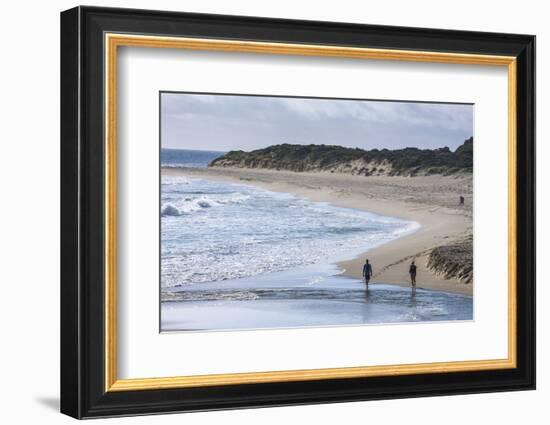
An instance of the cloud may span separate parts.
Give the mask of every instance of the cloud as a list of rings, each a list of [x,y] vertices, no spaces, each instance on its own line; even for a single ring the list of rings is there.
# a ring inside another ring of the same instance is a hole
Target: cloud
[[[365,123],[386,123],[398,126],[407,125],[456,129],[464,128],[471,125],[470,113],[471,105],[458,105],[423,103],[379,101],[346,101],[299,99],[281,99],[281,104],[285,106],[289,112],[300,115],[304,118],[317,120],[335,118],[352,118]]]
[[[213,95],[174,93],[166,93],[161,96],[162,112],[163,146],[187,148],[207,145],[222,148],[256,149],[270,144],[286,142],[297,143],[329,143],[368,148],[396,148],[410,146],[435,148],[445,146],[456,147],[473,134],[473,105],[460,104],[353,100],[227,95]]]

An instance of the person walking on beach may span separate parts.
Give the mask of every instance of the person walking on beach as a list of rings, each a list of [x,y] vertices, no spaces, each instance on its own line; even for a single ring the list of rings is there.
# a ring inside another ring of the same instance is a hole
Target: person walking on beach
[[[366,286],[368,287],[370,279],[373,273],[372,274],[372,269],[371,264],[370,264],[368,259],[367,258],[363,268],[363,276],[365,280]]]
[[[414,258],[410,264],[409,271],[411,282],[412,287],[415,288],[416,286],[416,277],[417,267],[415,264]]]

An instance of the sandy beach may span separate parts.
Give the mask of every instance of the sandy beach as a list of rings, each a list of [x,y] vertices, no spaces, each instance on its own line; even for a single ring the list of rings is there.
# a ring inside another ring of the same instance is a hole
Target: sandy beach
[[[417,287],[471,295],[473,291],[473,283],[465,284],[453,279],[445,279],[432,273],[426,266],[427,253],[431,249],[463,238],[472,232],[472,175],[401,177],[373,176],[369,177],[335,173],[311,172],[306,173],[257,169],[215,168],[202,169],[194,168],[163,168],[162,173],[166,175],[178,175],[216,180],[239,182],[258,186],[272,191],[290,193],[313,201],[326,202],[338,206],[357,209],[417,222],[422,226],[418,231],[375,248],[353,259],[338,264],[346,276],[360,278],[365,258],[369,258],[374,274],[371,282],[405,286],[409,286],[408,266],[412,258],[416,258],[417,271]],[[459,196],[465,197],[465,205],[459,206]]]

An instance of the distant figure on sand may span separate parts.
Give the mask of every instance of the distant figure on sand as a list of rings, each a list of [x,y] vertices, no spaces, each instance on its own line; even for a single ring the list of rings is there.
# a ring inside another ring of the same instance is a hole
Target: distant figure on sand
[[[413,288],[416,287],[416,277],[417,267],[415,264],[414,258],[411,263],[409,268],[409,272],[411,280],[411,284]]]
[[[367,258],[363,268],[363,275],[365,279],[365,282],[368,288],[368,286],[369,282],[372,275],[372,268],[370,264],[368,259]]]
[[[459,203],[460,205],[464,205],[464,200],[466,199],[462,196],[459,196]]]

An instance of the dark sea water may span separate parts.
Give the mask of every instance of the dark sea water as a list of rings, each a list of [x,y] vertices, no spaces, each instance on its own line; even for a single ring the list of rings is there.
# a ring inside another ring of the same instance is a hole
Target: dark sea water
[[[161,166],[166,167],[183,167],[206,168],[211,161],[218,157],[222,156],[225,152],[217,151],[194,150],[172,149],[162,148],[161,151]]]

